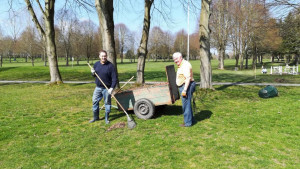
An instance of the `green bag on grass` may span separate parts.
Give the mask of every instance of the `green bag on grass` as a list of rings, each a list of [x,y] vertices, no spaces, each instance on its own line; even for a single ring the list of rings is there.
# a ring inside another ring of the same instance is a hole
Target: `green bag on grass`
[[[258,93],[261,98],[269,98],[273,97],[278,96],[278,91],[275,87],[271,85],[267,85],[266,87],[258,91],[260,92]]]

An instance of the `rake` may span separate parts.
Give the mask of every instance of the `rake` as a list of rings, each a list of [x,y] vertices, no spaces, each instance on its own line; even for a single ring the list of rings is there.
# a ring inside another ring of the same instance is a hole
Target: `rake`
[[[122,90],[123,87],[131,81],[134,77],[133,75],[128,81],[124,84],[115,92],[114,91],[114,96],[116,94],[121,90]],[[102,104],[104,105],[100,108],[99,112],[100,111],[105,107],[105,104]],[[114,107],[114,106],[112,104],[112,107]],[[116,107],[115,108],[119,109],[117,108],[119,107]]]
[[[135,128],[136,126],[136,124],[130,117],[123,107],[115,97],[116,96],[112,95],[111,94],[112,98],[114,98],[117,103],[121,108],[126,115],[127,117],[128,128],[131,129]],[[108,88],[101,79],[95,71],[95,74],[100,81],[107,90],[108,90]],[[88,63],[87,63],[90,68],[92,69],[91,65]]]

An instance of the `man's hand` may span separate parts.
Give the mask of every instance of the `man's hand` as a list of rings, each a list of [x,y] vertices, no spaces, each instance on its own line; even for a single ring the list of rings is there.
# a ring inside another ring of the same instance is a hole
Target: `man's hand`
[[[186,97],[186,90],[183,90],[182,92],[182,96],[185,97]]]
[[[94,74],[95,74],[95,69],[93,68],[91,68],[91,73]]]
[[[111,96],[113,89],[114,88],[110,88],[109,90],[108,88],[108,94],[110,94]]]

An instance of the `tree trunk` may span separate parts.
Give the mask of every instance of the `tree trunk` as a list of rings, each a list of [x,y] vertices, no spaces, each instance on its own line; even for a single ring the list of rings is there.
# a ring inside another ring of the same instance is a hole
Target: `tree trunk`
[[[242,53],[240,55],[240,60],[239,58],[240,62],[240,70],[243,70],[244,67],[243,63],[244,65],[244,59],[246,54],[245,49],[245,44],[243,40],[242,45]]]
[[[222,70],[224,70],[224,62],[225,54],[225,50],[223,46],[222,44],[219,48],[219,52],[218,50],[219,54],[219,58],[218,56],[219,64],[218,68]]]
[[[45,0],[45,9],[49,9],[47,10],[45,10],[44,21],[45,19],[45,34],[46,44],[46,48],[48,59],[50,71],[51,80],[49,82],[53,84],[56,83],[58,84],[62,82],[62,80],[58,67],[57,54],[56,49],[55,38],[54,19],[54,8],[55,0]]]
[[[87,44],[86,49],[86,51],[87,63],[89,63],[89,56],[90,58],[89,50],[89,46]]]
[[[299,59],[299,55],[297,54],[295,54],[295,58],[293,64],[294,65],[298,66]]]
[[[245,56],[246,61],[245,65],[245,69],[248,69],[248,56],[249,56],[246,52],[245,54],[246,58]]]
[[[256,46],[255,44],[253,55],[252,65],[252,69],[255,69],[256,67],[258,55]]]
[[[66,66],[69,66],[69,53],[67,49],[66,50]]]
[[[235,65],[236,69],[238,66],[239,56],[240,58],[239,53],[235,53]]]
[[[235,71],[238,66],[239,56],[237,46],[237,39],[235,36],[235,42],[233,44],[234,53],[235,59]]]
[[[3,61],[3,57],[1,53],[0,58],[0,67],[2,67]]]
[[[69,66],[70,50],[70,44],[68,40],[68,42],[65,40],[64,40],[65,54],[66,66]]]
[[[208,88],[212,89],[212,72],[211,65],[210,46],[210,35],[209,24],[210,10],[211,0],[202,0],[201,3],[200,25],[199,33],[200,41],[200,68],[200,77],[201,81],[200,84],[200,88]]]
[[[46,47],[43,48],[44,54],[44,66],[47,66],[47,56]]]
[[[143,27],[142,36],[138,50],[137,56],[138,55],[137,73],[137,77],[136,82],[139,84],[141,84],[145,82],[144,77],[145,62],[147,54],[147,45],[149,36],[150,22],[150,13],[151,7],[154,1],[155,0],[145,0],[145,4],[144,19]]]
[[[121,61],[122,64],[123,62],[123,56],[124,48],[122,44],[120,55]]]
[[[102,36],[102,41],[103,49],[107,51],[108,59],[115,67],[117,74],[118,72],[117,68],[116,55],[115,46],[114,33],[114,29],[113,10],[114,10],[113,5],[113,0],[95,0],[96,9],[98,14],[99,19],[100,31],[100,32]],[[117,78],[117,88],[119,88],[119,81]]]
[[[32,19],[46,44],[46,51],[48,58],[50,72],[50,76],[51,78],[50,83],[55,84],[57,84],[62,83],[62,79],[58,68],[57,55],[56,50],[55,39],[54,20],[54,16],[55,0],[45,0],[45,10],[41,12],[43,12],[43,16],[45,23],[45,31],[40,24],[34,11],[30,0],[25,0],[28,10],[30,13],[32,17]]]
[[[34,66],[34,58],[32,54],[31,56],[31,61],[33,68]]]

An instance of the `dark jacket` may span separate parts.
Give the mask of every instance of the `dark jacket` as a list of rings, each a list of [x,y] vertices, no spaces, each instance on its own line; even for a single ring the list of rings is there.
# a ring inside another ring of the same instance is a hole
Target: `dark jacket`
[[[114,66],[111,62],[107,61],[105,64],[101,64],[100,61],[97,61],[94,65],[94,67],[95,71],[104,83],[108,88],[115,88],[117,81],[117,74],[116,70]],[[98,78],[95,78],[95,82],[97,86],[97,87],[101,87],[105,88]],[[93,75],[94,77],[97,75]]]

